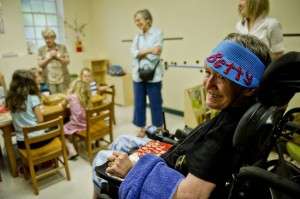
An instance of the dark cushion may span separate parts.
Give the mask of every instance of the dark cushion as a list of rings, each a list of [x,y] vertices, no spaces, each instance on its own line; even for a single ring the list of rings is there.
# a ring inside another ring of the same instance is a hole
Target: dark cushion
[[[262,102],[258,102],[251,107],[250,107],[240,120],[238,125],[235,131],[233,139],[233,145],[240,157],[242,162],[249,164],[253,164],[254,163],[261,158],[267,156],[269,152],[267,149],[272,141],[272,131],[274,127],[285,112],[286,106],[279,107],[275,106],[267,106],[261,103]]]
[[[285,54],[271,63],[267,68],[262,77],[260,84],[260,89],[258,97],[264,103],[273,106],[281,106],[287,104],[296,92],[300,92],[300,52],[296,52],[292,51]]]

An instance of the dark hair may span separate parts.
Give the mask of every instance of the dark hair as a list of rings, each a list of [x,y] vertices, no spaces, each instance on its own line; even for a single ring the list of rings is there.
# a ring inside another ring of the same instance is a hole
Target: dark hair
[[[271,56],[271,52],[269,48],[259,39],[255,36],[249,34],[231,33],[227,35],[224,40],[229,40],[237,43],[242,45],[247,48],[251,51],[264,63],[265,67],[266,67],[270,64],[272,60]]]
[[[41,98],[40,90],[39,89],[34,76],[31,71],[27,70],[16,70],[13,74],[9,89],[6,95],[5,105],[7,109],[11,111],[13,113],[23,111],[27,110],[26,109],[26,105],[25,105],[28,95],[36,95],[40,97]]]

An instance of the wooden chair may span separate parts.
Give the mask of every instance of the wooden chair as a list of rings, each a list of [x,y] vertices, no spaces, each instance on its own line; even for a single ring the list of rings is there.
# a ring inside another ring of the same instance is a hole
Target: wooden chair
[[[116,125],[115,110],[114,106],[115,104],[115,86],[113,85],[109,85],[111,86],[107,86],[104,90],[100,90],[100,94],[103,95],[108,96],[108,95],[110,96],[109,99],[106,100],[102,103],[112,103],[113,105],[112,111],[113,119],[113,124]]]
[[[79,141],[84,141],[85,145],[89,158],[90,163],[92,163],[94,156],[94,154],[100,150],[107,148],[113,141],[113,126],[112,122],[113,114],[112,116],[113,104],[111,103],[107,103],[96,107],[91,108],[86,110],[86,121],[87,125],[86,130],[80,131],[73,134],[73,142],[77,151],[79,152],[77,145]],[[109,139],[104,137],[109,136]]]
[[[69,180],[71,179],[69,170],[68,161],[65,142],[65,138],[63,128],[63,118],[60,116],[59,118],[33,126],[23,127],[23,132],[26,149],[18,149],[21,157],[24,170],[24,175],[25,179],[28,179],[28,169],[31,176],[33,186],[35,194],[38,195],[39,193],[37,181],[49,175],[53,174],[62,169],[65,169],[67,179]],[[39,171],[39,173],[36,173],[34,166],[51,160],[55,160],[54,164],[51,168],[48,168],[43,171]],[[51,142],[42,147],[35,149],[30,149],[30,144],[39,142],[49,139],[53,139]],[[37,131],[39,130],[47,130],[47,133],[39,136],[31,137],[27,136],[31,132]],[[61,164],[59,166],[58,160]]]

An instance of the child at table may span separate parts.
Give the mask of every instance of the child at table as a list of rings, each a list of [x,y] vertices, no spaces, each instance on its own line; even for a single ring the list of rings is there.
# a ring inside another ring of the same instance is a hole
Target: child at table
[[[43,82],[42,81],[42,70],[38,68],[34,67],[35,68],[31,68],[30,70],[33,74],[35,77],[36,83],[37,83],[41,93],[45,95],[50,95],[51,93],[49,88],[47,84]]]
[[[16,70],[13,74],[9,89],[6,95],[5,104],[6,107],[10,112],[15,130],[17,143],[18,148],[25,149],[24,134],[23,136],[22,126],[33,126],[43,122],[44,120],[43,116],[40,109],[41,101],[41,94],[37,84],[36,83],[34,75],[28,70]],[[49,143],[52,139],[36,143],[30,145],[32,150],[33,149],[39,148]],[[46,133],[42,130],[38,130],[29,134],[31,136],[36,136]],[[43,168],[50,166],[53,162],[49,160],[48,162],[42,163],[41,166]],[[23,168],[19,168],[19,173],[23,174]]]
[[[98,82],[97,81],[93,79],[90,68],[85,67],[83,68],[82,69],[80,73],[80,78],[81,80],[86,82],[90,84],[91,91],[92,95],[94,95],[99,94],[97,93],[107,89],[107,85],[98,85]]]
[[[72,83],[67,95],[66,98],[62,101],[61,106],[66,107],[69,105],[70,109],[71,116],[70,117],[70,121],[65,124],[64,127],[64,132],[66,136],[66,144],[68,152],[68,159],[72,160],[76,158],[77,156],[77,152],[74,147],[73,143],[71,141],[71,135],[77,131],[85,130],[86,128],[86,109],[91,107],[91,94],[90,87],[88,83],[80,80],[76,80],[76,81]]]

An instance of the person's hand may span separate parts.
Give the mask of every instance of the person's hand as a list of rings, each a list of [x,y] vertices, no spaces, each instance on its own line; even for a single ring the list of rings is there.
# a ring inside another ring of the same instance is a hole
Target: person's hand
[[[132,167],[133,167],[133,163],[129,158],[128,154],[121,152],[113,152],[113,155],[107,158],[109,162],[108,167],[106,170],[106,172],[112,175],[114,175],[119,177],[124,178]]]
[[[41,113],[44,113],[45,111],[44,106],[42,105],[40,105],[40,109]]]
[[[51,50],[50,53],[50,58],[55,58],[57,55],[57,51],[55,50]]]
[[[159,46],[155,46],[157,47],[152,48],[152,54],[156,55],[160,55],[161,53],[161,48]]]

